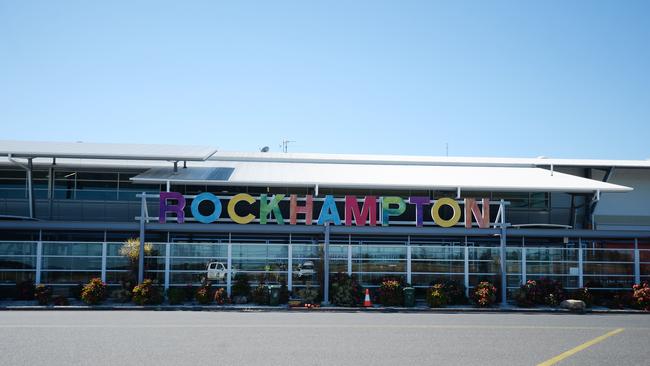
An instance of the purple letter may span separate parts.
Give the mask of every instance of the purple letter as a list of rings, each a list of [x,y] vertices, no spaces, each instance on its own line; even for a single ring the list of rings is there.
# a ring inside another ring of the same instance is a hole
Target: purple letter
[[[184,223],[184,210],[186,203],[185,199],[180,193],[176,192],[160,192],[159,217],[159,223],[166,223],[166,214],[169,212],[176,213],[177,221],[179,223]],[[167,199],[172,199],[178,202],[175,204],[167,204]]]
[[[431,202],[430,201],[429,197],[421,196],[413,196],[409,197],[409,204],[414,204],[416,209],[416,226],[420,228],[423,224],[423,205],[427,205]]]

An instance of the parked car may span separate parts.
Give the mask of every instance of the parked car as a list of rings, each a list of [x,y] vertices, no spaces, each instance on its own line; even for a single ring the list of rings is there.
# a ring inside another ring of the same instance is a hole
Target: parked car
[[[303,263],[298,265],[298,277],[309,277],[314,275],[315,273],[314,265],[313,261],[306,261]]]
[[[226,277],[228,270],[226,266],[221,262],[210,262],[207,266],[207,279],[212,280],[223,281]],[[234,276],[235,272],[234,269],[232,275]]]

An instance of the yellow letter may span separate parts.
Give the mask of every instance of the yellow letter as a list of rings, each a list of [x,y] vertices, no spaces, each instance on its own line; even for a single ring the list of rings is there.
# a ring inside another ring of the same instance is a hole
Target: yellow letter
[[[451,227],[455,225],[459,222],[461,214],[461,209],[458,203],[454,200],[450,198],[441,198],[436,200],[431,210],[431,214],[434,220],[439,226],[444,227]],[[450,206],[453,210],[453,216],[448,220],[442,219],[439,213],[440,208],[445,205]]]
[[[230,219],[239,224],[245,224],[249,223],[255,219],[255,217],[253,214],[249,214],[243,217],[238,215],[235,210],[236,204],[241,201],[245,201],[252,205],[256,200],[250,195],[245,193],[241,193],[232,197],[229,202],[227,208]]]

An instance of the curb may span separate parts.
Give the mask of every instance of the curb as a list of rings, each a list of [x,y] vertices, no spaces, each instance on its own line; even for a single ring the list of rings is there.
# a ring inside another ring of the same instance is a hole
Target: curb
[[[285,305],[276,307],[268,306],[231,306],[209,305],[150,305],[146,306],[130,305],[115,306],[111,305],[98,305],[94,306],[86,305],[58,306],[28,305],[9,305],[0,307],[0,311],[216,311],[239,312],[322,312],[361,313],[365,312],[372,313],[522,313],[533,314],[537,313],[552,314],[650,314],[642,310],[626,309],[587,309],[584,313],[556,308],[519,308],[513,307],[491,308],[459,307],[438,308],[416,307],[409,308],[403,307],[374,307],[370,308],[356,307],[338,307],[330,306],[315,308],[296,307],[292,308]]]

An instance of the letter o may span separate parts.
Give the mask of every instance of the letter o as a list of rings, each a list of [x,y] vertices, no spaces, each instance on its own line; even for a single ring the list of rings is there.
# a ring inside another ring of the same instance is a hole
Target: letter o
[[[219,198],[212,194],[213,193],[204,192],[195,197],[191,205],[191,212],[194,218],[198,221],[202,223],[211,223],[215,221],[221,216],[222,206]],[[199,212],[199,207],[200,203],[207,200],[210,201],[214,204],[214,209],[213,213],[207,216],[203,215]]]
[[[437,200],[436,200],[434,204],[431,209],[431,214],[436,224],[442,227],[451,227],[455,225],[459,222],[461,214],[461,209],[459,204],[454,200],[450,198],[442,198]],[[445,220],[440,216],[439,211],[444,206],[450,206],[453,211],[453,215],[449,220]]]

